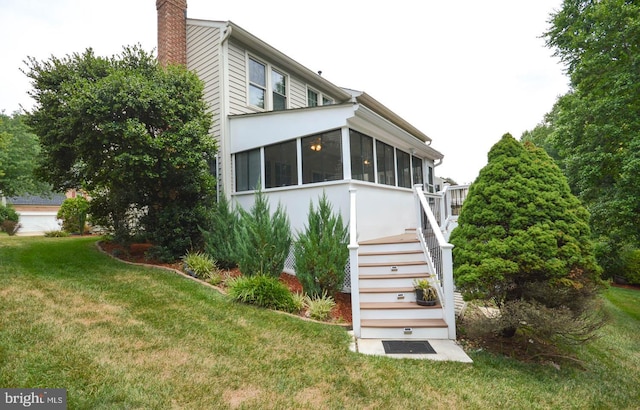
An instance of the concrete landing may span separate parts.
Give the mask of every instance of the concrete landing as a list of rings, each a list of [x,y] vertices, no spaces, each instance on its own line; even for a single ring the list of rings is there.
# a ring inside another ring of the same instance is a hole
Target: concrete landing
[[[393,358],[402,358],[426,360],[445,361],[451,361],[467,363],[472,363],[472,360],[455,341],[451,340],[433,339],[427,340],[436,352],[436,354],[386,354],[382,343],[382,339],[356,339],[351,331],[352,340],[350,349],[355,352],[368,355],[375,355]]]

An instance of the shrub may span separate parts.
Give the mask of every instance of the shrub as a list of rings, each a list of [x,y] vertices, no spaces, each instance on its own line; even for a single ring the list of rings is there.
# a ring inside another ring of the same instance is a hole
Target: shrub
[[[85,230],[85,225],[89,208],[89,202],[83,197],[77,197],[73,198],[68,198],[63,201],[57,214],[57,218],[62,220],[62,230],[71,233],[78,232],[81,236]]]
[[[231,269],[237,267],[235,252],[236,248],[235,239],[235,233],[238,223],[238,215],[236,211],[230,208],[229,202],[223,192],[211,214],[211,223],[207,230],[200,228],[203,235],[204,245],[205,251],[215,259],[218,267],[222,269]]]
[[[11,236],[15,235],[22,225],[20,223],[10,220],[4,220],[0,225],[0,231],[4,231],[5,232],[10,236]]]
[[[348,245],[348,228],[343,224],[342,217],[333,213],[333,209],[327,198],[325,192],[319,200],[317,210],[311,202],[309,207],[308,222],[305,231],[299,234],[294,246],[296,275],[302,284],[305,293],[312,296],[317,296],[326,293],[333,295],[341,290],[344,282],[345,268],[349,256]]]
[[[294,312],[296,307],[292,294],[287,287],[276,278],[260,274],[252,276],[242,276],[230,279],[227,282],[229,296],[237,301],[254,305],[266,308],[290,312]]]
[[[279,277],[283,270],[285,261],[289,253],[291,245],[291,235],[289,221],[280,203],[272,216],[270,212],[270,208],[267,199],[259,189],[255,196],[255,202],[249,213],[239,207],[240,218],[235,240],[237,248],[237,255],[238,265],[242,273],[249,276],[254,275],[267,275],[275,278]]]
[[[71,235],[67,232],[61,230],[57,230],[55,231],[48,231],[44,233],[44,236],[47,237],[67,237]]]
[[[211,279],[213,275],[217,273],[216,268],[215,260],[205,253],[201,252],[188,252],[182,259],[187,269],[191,271],[197,278],[205,280]]]
[[[306,302],[306,295],[303,294],[305,293],[292,293],[292,296],[294,304],[294,311],[296,312],[300,312],[304,309],[305,309],[307,305]]]
[[[313,298],[309,296],[306,296],[305,303],[308,308],[309,314],[311,318],[316,320],[325,321],[329,319],[331,311],[335,305],[335,301],[332,297],[328,296],[325,291],[321,296],[317,296]]]

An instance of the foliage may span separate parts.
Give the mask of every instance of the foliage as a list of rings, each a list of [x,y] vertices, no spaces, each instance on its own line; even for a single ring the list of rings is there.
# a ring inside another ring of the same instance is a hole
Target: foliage
[[[228,293],[234,300],[266,308],[290,312],[295,311],[296,304],[294,302],[292,294],[287,287],[276,278],[262,274],[250,276],[241,276],[227,280]]]
[[[217,273],[215,260],[205,253],[201,252],[195,252],[189,251],[182,259],[187,268],[198,278],[206,280],[212,279],[213,275]]]
[[[333,295],[341,290],[344,282],[345,268],[349,256],[347,247],[348,241],[348,227],[344,225],[340,214],[334,214],[332,207],[327,198],[325,192],[319,200],[317,210],[310,202],[307,225],[305,231],[299,233],[298,238],[294,245],[296,275],[301,283],[305,292],[311,296],[317,296],[326,293]]]
[[[239,268],[244,275],[267,275],[275,278],[279,277],[283,270],[285,261],[289,253],[291,245],[291,237],[289,220],[280,203],[276,210],[271,216],[269,202],[260,189],[255,193],[255,202],[249,212],[239,207],[240,219],[235,234],[235,241],[237,248],[237,258]]]
[[[325,292],[323,292],[322,295],[312,297],[308,295],[305,296],[305,304],[308,309],[309,316],[313,319],[321,321],[325,321],[329,319],[331,311],[335,305],[334,299]]]
[[[304,309],[305,309],[307,305],[306,304],[307,297],[308,296],[303,293],[299,293],[295,292],[297,293],[292,293],[293,305],[294,307],[293,312],[300,312]]]
[[[565,0],[561,9],[552,14],[548,31],[544,34],[548,45],[566,65],[571,84],[571,91],[558,99],[551,112],[546,118],[543,130],[536,126],[536,143],[557,159],[567,178],[572,191],[581,199],[591,214],[590,224],[593,232],[602,244],[610,252],[600,253],[598,260],[605,270],[608,277],[617,274],[615,260],[619,260],[621,250],[627,246],[639,247],[640,241],[640,115],[640,18],[640,3],[617,0],[592,1],[588,0]]]
[[[23,226],[19,223],[14,221],[9,220],[5,220],[0,223],[0,232],[4,231],[5,232],[10,236],[16,235],[17,231]]]
[[[35,177],[34,172],[40,156],[40,147],[38,137],[32,133],[24,121],[24,116],[15,112],[11,117],[0,111],[0,196],[12,197],[27,194],[40,195],[49,194],[49,186]]]
[[[161,67],[152,55],[136,47],[125,47],[121,55],[108,58],[96,57],[91,49],[62,58],[53,57],[41,63],[29,57],[26,74],[32,80],[35,108],[28,115],[28,122],[41,140],[42,150],[38,173],[52,183],[55,189],[82,188],[92,196],[90,212],[98,224],[112,232],[119,242],[142,232],[159,248],[158,252],[169,258],[177,258],[200,241],[199,224],[206,220],[206,210],[214,201],[214,178],[209,173],[207,163],[216,151],[215,141],[208,133],[211,126],[211,117],[203,100],[203,84],[195,74],[179,66]]]
[[[62,220],[62,230],[71,233],[78,232],[81,236],[85,230],[85,225],[89,208],[89,201],[83,197],[79,196],[74,198],[68,198],[63,201],[57,214],[57,218]]]
[[[201,228],[204,242],[205,251],[215,259],[218,267],[222,269],[231,269],[237,266],[235,253],[236,253],[235,233],[238,225],[238,215],[236,211],[230,207],[229,201],[222,192],[215,206],[211,212],[210,221],[210,226],[205,229]]]
[[[0,202],[0,222],[7,220],[15,222],[19,222],[19,215],[11,205],[2,205]]]
[[[459,225],[452,233],[450,240],[453,245],[455,283],[466,298],[492,300],[501,308],[512,302],[521,301],[541,304],[550,308],[568,307],[576,317],[581,315],[600,285],[599,268],[596,264],[591,243],[587,212],[572,194],[561,171],[544,151],[528,143],[521,144],[507,133],[488,153],[488,162],[470,188],[459,218]],[[513,328],[504,333],[512,335],[518,328]]]
[[[44,233],[44,236],[47,237],[69,237],[70,235],[69,233],[61,230],[56,230],[54,231],[48,231]]]
[[[640,285],[640,249],[633,249],[627,248],[622,253],[622,264],[621,275],[628,283],[633,284]]]

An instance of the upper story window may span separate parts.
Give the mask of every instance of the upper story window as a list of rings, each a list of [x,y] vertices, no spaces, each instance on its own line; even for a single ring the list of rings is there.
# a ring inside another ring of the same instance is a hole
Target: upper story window
[[[334,103],[334,100],[313,89],[307,87],[307,107],[315,107],[321,105],[329,105]]]
[[[314,107],[318,106],[318,93],[311,89],[307,89],[307,106],[310,107]]]
[[[273,110],[282,110],[286,109],[286,98],[286,79],[285,75],[275,70],[272,70],[272,90]]]
[[[251,58],[249,60],[249,104],[262,108],[265,108],[266,84],[266,66],[263,64]]]
[[[254,58],[250,57],[248,60],[248,97],[250,105],[266,110],[282,110],[287,109],[287,102],[288,82],[287,75]],[[267,90],[271,90],[270,94]]]

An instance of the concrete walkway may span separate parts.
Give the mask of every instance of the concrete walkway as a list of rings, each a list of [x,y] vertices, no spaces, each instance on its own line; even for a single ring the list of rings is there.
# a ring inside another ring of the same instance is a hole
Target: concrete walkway
[[[433,339],[428,341],[437,354],[386,354],[381,339],[356,339],[351,331],[349,333],[352,338],[350,349],[355,352],[368,355],[373,355],[384,356],[392,358],[403,358],[442,361],[453,361],[467,363],[472,363],[471,359],[455,341],[451,340]]]

